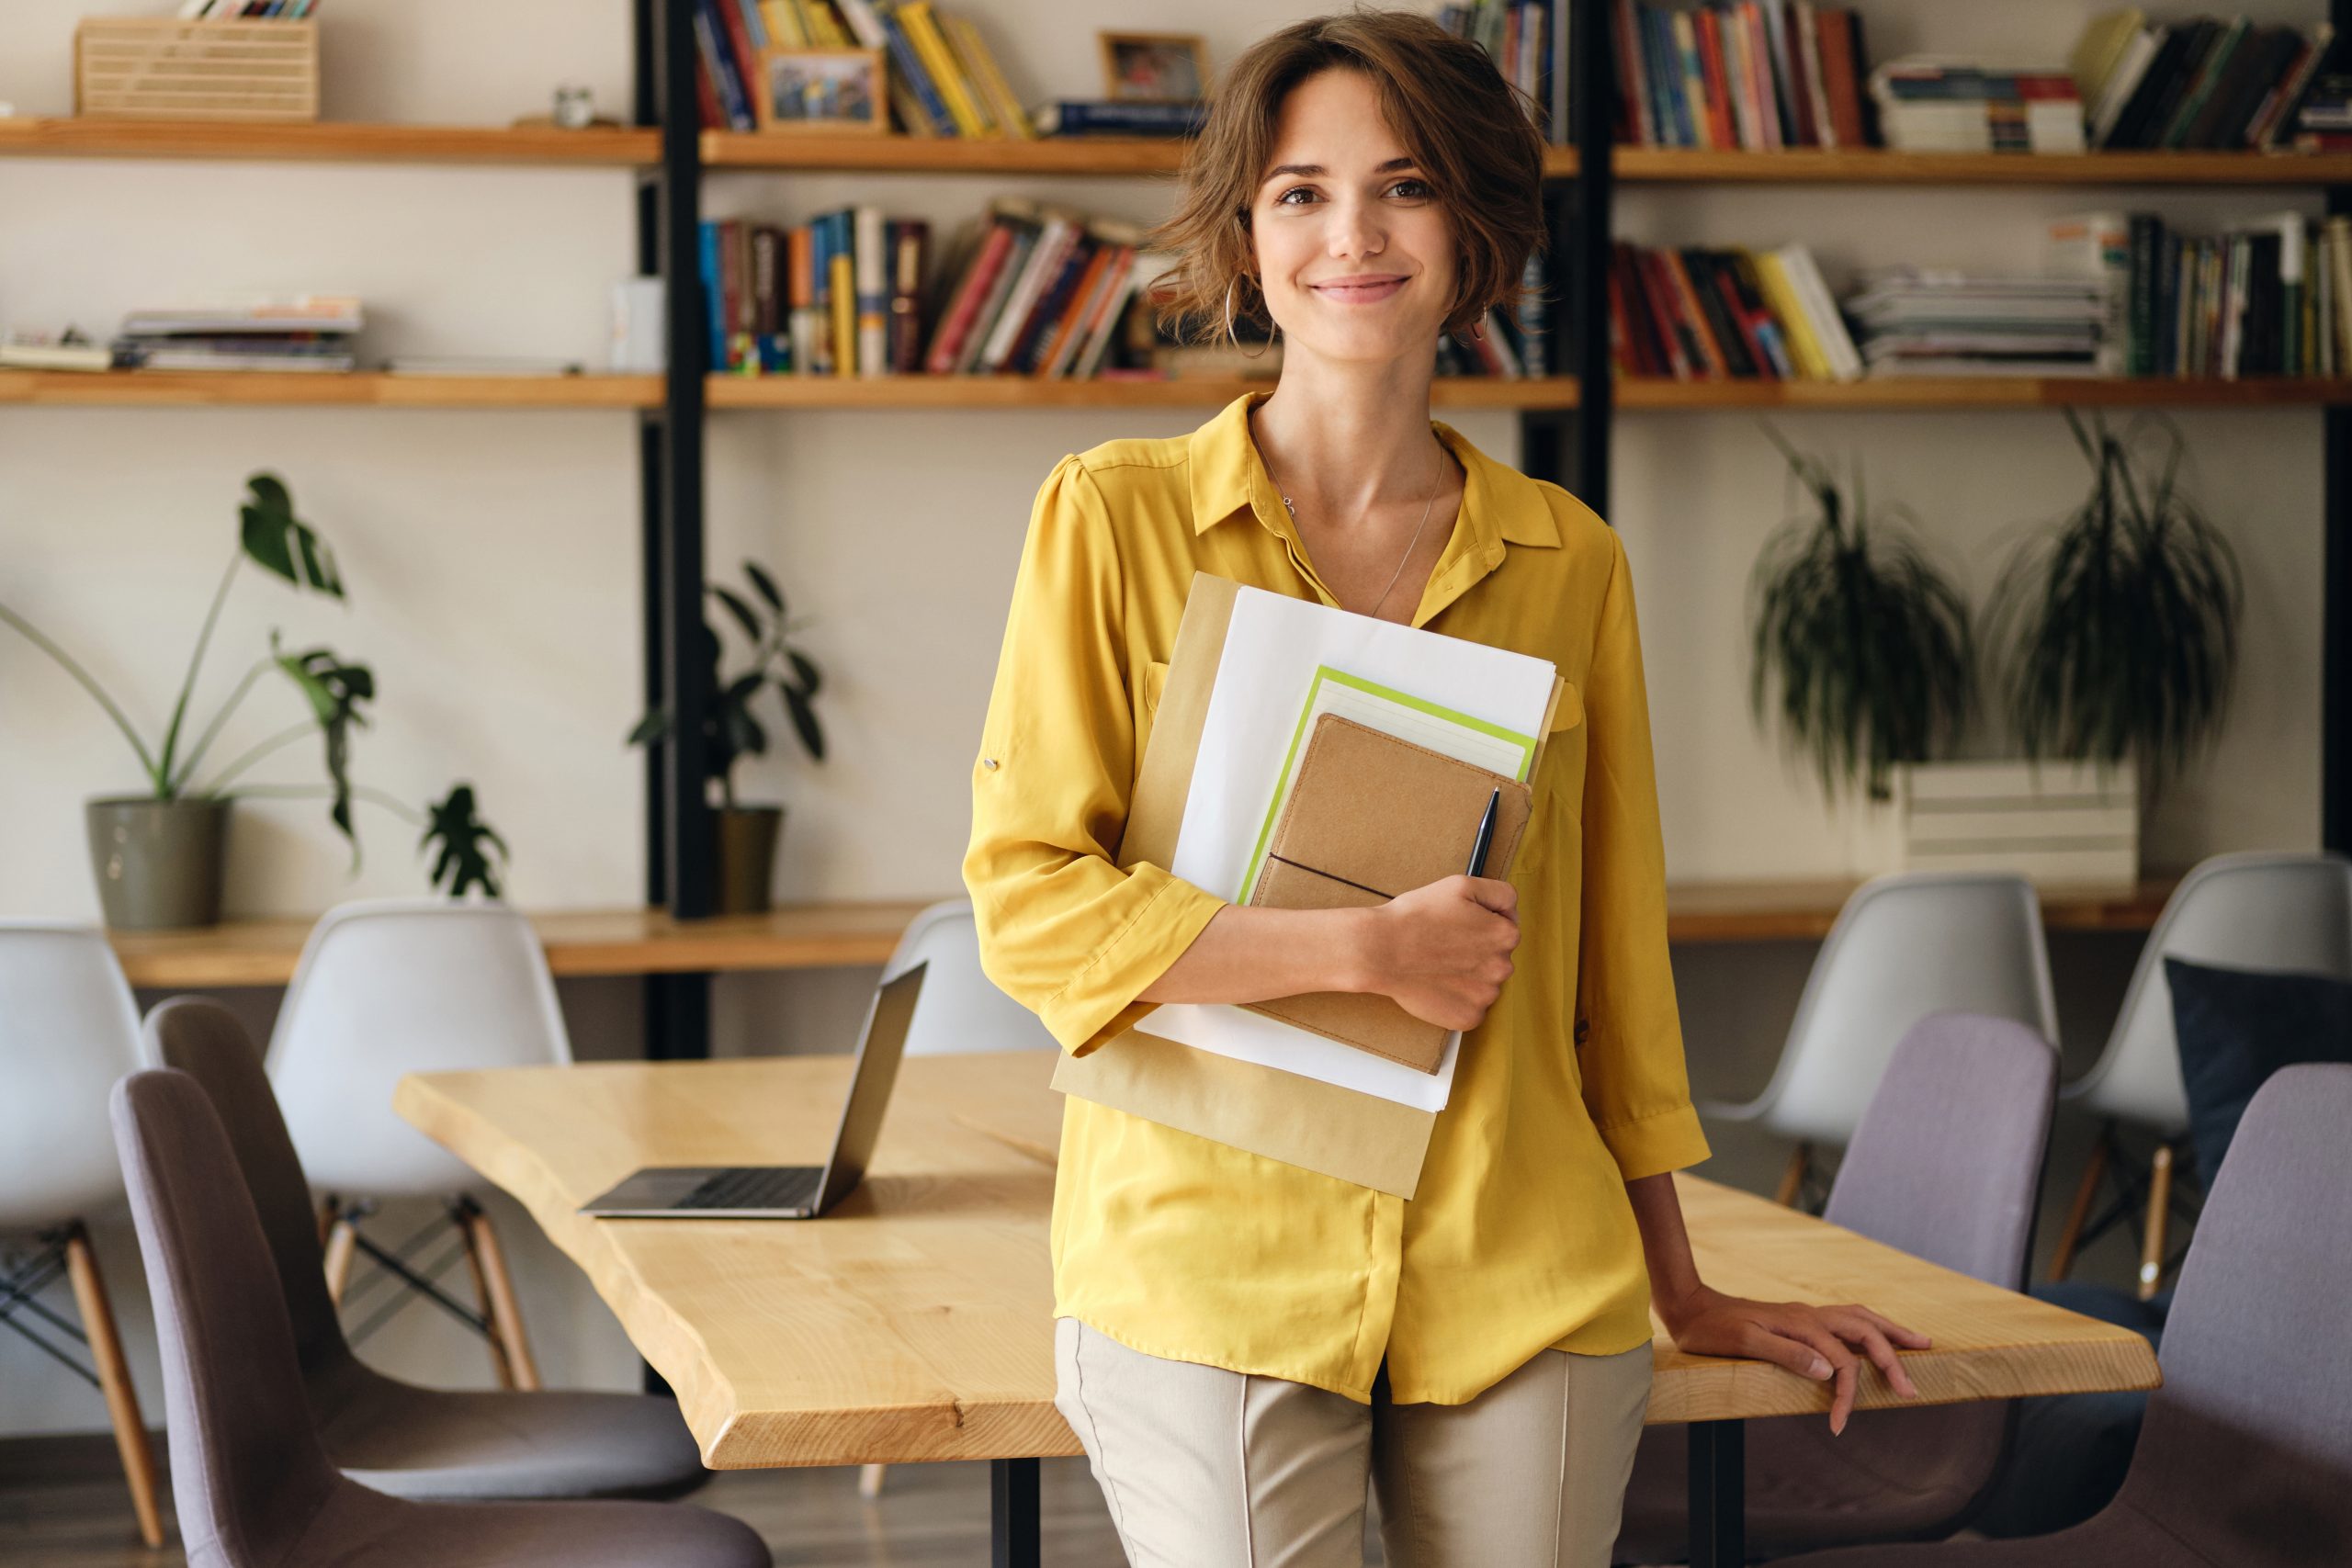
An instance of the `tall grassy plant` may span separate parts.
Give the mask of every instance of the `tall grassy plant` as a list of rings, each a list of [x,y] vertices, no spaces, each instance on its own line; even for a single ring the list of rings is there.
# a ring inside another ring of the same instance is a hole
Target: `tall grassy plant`
[[[2216,735],[2226,714],[2236,666],[2244,586],[2230,543],[2177,486],[2186,442],[2169,419],[2143,414],[2117,437],[2096,412],[2092,428],[2070,409],[2065,418],[2096,476],[2087,498],[2055,526],[2020,547],[2002,571],[1988,610],[1997,643],[2009,649],[1999,681],[2018,740],[2030,758],[2050,756],[2117,767],[2132,759],[2152,796]],[[2151,437],[2163,439],[2159,463],[2148,448]]]
[[[1792,479],[1811,503],[1774,532],[1759,557],[1750,583],[1751,710],[1759,728],[1776,716],[1784,746],[1812,764],[1828,795],[1857,788],[1872,799],[1888,799],[1895,764],[1925,761],[1957,730],[1971,706],[1973,658],[1965,603],[1913,537],[1894,525],[1912,521],[1905,508],[1870,510],[1857,457],[1851,506],[1826,462],[1795,450],[1770,423],[1762,427],[1788,462]]]

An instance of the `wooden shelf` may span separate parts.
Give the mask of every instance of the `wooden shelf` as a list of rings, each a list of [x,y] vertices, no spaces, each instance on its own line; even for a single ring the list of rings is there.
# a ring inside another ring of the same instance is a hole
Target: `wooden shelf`
[[[2210,186],[2245,185],[2309,186],[2352,183],[2352,155],[2208,152],[2098,152],[2075,154],[1911,152],[1878,149],[1723,152],[1695,149],[1619,147],[1613,156],[1616,177],[1629,183],[1761,183],[2033,186],[2132,185]]]
[[[558,976],[610,976],[671,973],[752,971],[882,964],[925,901],[790,905],[765,915],[726,917],[680,924],[660,909],[564,911],[531,916]],[[290,980],[312,920],[298,918],[234,920],[198,931],[109,933],[130,984],[146,988],[283,986]],[[1815,940],[1825,935],[1856,883],[1846,881],[1681,885],[1668,888],[1668,940],[1679,944]],[[2044,898],[2044,924],[2052,931],[2143,931],[2152,927],[2175,880],[2154,880],[2130,893],[2049,894]]]
[[[514,128],[322,122],[301,124],[50,118],[0,118],[0,156],[294,162],[511,164],[605,167],[650,166],[659,159],[660,137],[654,130],[629,128],[562,130],[548,127]]]
[[[1849,880],[1669,885],[1667,893],[1669,940],[1678,945],[1772,941],[1815,941],[1827,934],[1841,907],[1860,883]],[[2145,879],[2131,891],[2046,889],[2041,896],[2043,923],[2049,931],[2103,932],[2144,932],[2151,930],[2179,878]]]
[[[1656,378],[1620,378],[1614,386],[1617,407],[1626,412],[1684,412],[1736,409],[1897,410],[2013,409],[2048,407],[2154,407],[2316,406],[2352,402],[2352,378],[2320,379],[2260,377],[2231,381],[2215,378],[1953,377],[1872,379],[1844,383],[1805,380],[1724,379],[1685,382]]]
[[[639,409],[661,406],[662,382],[656,376],[432,376],[374,372],[330,373],[119,371],[90,373],[0,369],[0,403],[59,406],[348,406],[390,408]]]
[[[896,901],[788,906],[764,915],[720,917],[690,924],[674,921],[661,908],[553,912],[530,917],[558,976],[639,976],[650,974],[769,970],[881,964],[924,903]],[[312,919],[299,918],[233,920],[202,931],[108,933],[131,985],[145,987],[284,986],[290,980]]]
[[[659,132],[633,127],[567,131],[547,127],[426,126],[370,123],[255,124],[26,117],[0,118],[0,156],[245,161],[455,164],[642,167],[659,162]],[[2121,152],[2073,154],[1931,153],[1873,149],[1764,152],[1621,147],[1612,153],[1616,177],[1628,183],[2229,186],[2315,186],[2352,183],[2352,154],[2193,152]],[[999,141],[907,136],[818,136],[705,131],[701,139],[702,160],[713,170],[1022,174],[1110,177],[1170,175],[1178,170],[1186,142],[1179,139],[1108,137]],[[1574,148],[1552,146],[1544,152],[1546,178],[1571,179],[1578,167]]]
[[[662,406],[661,378],[599,374],[576,377],[121,371],[98,374],[0,369],[0,404],[91,407],[359,407],[437,409],[642,410]],[[2283,407],[2352,404],[2352,378],[2177,379],[1963,378],[1839,382],[1621,378],[1614,393],[1621,411],[1663,412],[1732,410],[1944,410],[2063,407]],[[1272,389],[1272,380],[1231,378],[1071,380],[1008,377],[717,377],[710,378],[707,395],[712,410],[893,411],[1091,408],[1141,409],[1216,408],[1252,389]],[[1577,406],[1575,378],[1444,378],[1432,384],[1432,405],[1453,410],[1566,410]]]
[[[763,378],[713,377],[708,396],[712,409],[978,410],[1024,408],[1214,408],[1251,390],[1272,390],[1272,379],[1191,378],[1171,380],[1109,379],[1046,379],[1020,377],[907,376],[867,378],[783,376]],[[1574,407],[1577,383],[1567,378],[1513,380],[1451,377],[1433,383],[1432,403],[1439,408],[1555,409]]]

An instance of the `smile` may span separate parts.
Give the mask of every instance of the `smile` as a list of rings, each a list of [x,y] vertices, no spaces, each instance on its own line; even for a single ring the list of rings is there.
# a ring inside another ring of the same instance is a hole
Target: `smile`
[[[1367,304],[1379,302],[1393,297],[1407,284],[1408,278],[1393,275],[1344,279],[1308,286],[1312,291],[1328,299],[1343,304]]]

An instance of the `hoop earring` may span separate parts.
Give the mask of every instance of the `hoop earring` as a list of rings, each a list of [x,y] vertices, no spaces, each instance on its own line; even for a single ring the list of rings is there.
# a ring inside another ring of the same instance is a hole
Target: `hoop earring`
[[[1226,281],[1226,341],[1232,345],[1232,353],[1237,353],[1247,360],[1263,360],[1267,348],[1272,348],[1272,339],[1268,339],[1259,349],[1259,353],[1250,353],[1242,346],[1242,334],[1232,329],[1232,287],[1242,281],[1238,277],[1228,277]],[[1275,333],[1282,332],[1282,327],[1275,327]]]

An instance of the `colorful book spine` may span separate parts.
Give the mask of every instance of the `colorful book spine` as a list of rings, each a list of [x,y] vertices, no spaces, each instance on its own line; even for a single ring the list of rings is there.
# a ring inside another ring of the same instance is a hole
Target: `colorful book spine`
[[[845,378],[858,374],[858,320],[853,257],[838,251],[831,256],[831,338],[835,346],[832,374]]]
[[[959,137],[963,132],[909,36],[893,0],[854,0],[868,6],[886,39],[892,65],[910,84],[935,134]]]
[[[989,104],[996,122],[1008,136],[1023,140],[1035,139],[1038,132],[1017,95],[1013,92],[975,24],[960,15],[941,17],[956,53]]]
[[[889,317],[889,256],[886,244],[884,220],[879,209],[863,204],[854,210],[856,366],[858,374],[870,378],[888,374],[888,327]]]
[[[897,17],[955,120],[960,134],[968,139],[984,139],[997,134],[992,118],[984,113],[938,27],[928,0],[897,0]]]

